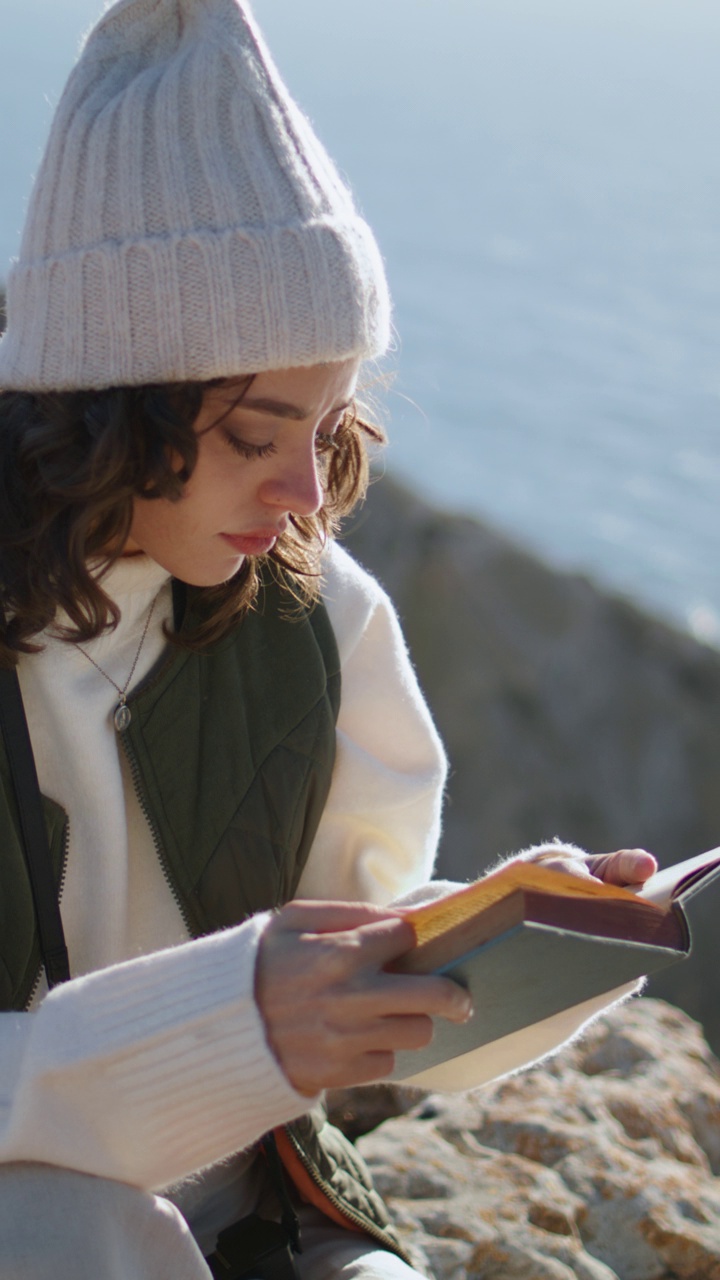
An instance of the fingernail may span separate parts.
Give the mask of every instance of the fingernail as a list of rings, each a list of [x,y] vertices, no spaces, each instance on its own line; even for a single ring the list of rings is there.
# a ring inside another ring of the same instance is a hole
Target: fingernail
[[[468,995],[461,1001],[460,1010],[462,1023],[470,1020],[474,1013],[474,1009],[471,997]]]

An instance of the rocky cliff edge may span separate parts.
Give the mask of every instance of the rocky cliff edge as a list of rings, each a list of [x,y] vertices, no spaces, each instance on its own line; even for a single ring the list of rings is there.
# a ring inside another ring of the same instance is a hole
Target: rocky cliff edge
[[[421,1268],[441,1280],[720,1280],[720,1067],[695,1022],[664,1002],[640,997],[595,1023],[582,1039],[545,1064],[481,1091],[457,1096],[419,1095],[396,1089],[364,1089],[331,1095],[334,1116],[356,1134],[389,1112],[405,1110],[357,1140],[398,1222],[404,1242]]]

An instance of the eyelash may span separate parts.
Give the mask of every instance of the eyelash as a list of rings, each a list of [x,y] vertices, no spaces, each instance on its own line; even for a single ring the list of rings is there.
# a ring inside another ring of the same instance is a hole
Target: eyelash
[[[228,443],[233,450],[242,457],[247,460],[255,460],[264,458],[269,456],[276,452],[276,446],[273,441],[261,446],[251,444],[233,435],[229,432],[225,432],[225,437]]]
[[[225,438],[227,442],[234,451],[246,460],[256,460],[266,458],[276,452],[276,446],[273,441],[261,446],[251,444],[235,436],[229,432],[225,432]],[[316,440],[316,447],[318,452],[338,448],[335,433],[318,433]]]

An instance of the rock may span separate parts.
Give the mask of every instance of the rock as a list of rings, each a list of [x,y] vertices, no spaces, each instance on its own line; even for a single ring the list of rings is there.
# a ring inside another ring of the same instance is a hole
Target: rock
[[[449,752],[451,775],[439,874],[456,879],[473,878],[499,855],[557,835],[599,852],[630,845],[650,848],[667,864],[718,844],[720,835],[720,654],[599,589],[582,577],[553,570],[475,520],[442,514],[386,478],[371,487],[368,501],[348,534],[348,548],[380,578],[397,604],[419,674]],[[654,979],[651,988],[702,1021],[713,1045],[720,1051],[720,978],[714,922],[720,907],[720,883],[692,903],[695,957]]]
[[[332,1090],[326,1096],[326,1107],[330,1121],[342,1129],[345,1134],[353,1140],[365,1133],[376,1128],[387,1119],[407,1112],[417,1105],[425,1096],[423,1090],[391,1084],[377,1084],[365,1086]]]
[[[641,998],[596,1022],[582,1039],[549,1062],[484,1090],[457,1096],[434,1095],[360,1139],[358,1145],[395,1214],[404,1240],[419,1265],[441,1280],[663,1280],[720,1280],[720,1067],[697,1027],[685,1014],[659,1001]]]

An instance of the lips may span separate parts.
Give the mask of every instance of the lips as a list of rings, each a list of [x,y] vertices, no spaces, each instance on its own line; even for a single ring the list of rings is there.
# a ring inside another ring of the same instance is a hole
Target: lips
[[[224,533],[219,536],[237,553],[246,556],[261,556],[268,553],[274,545],[279,535],[277,531],[266,531],[260,530],[245,534],[234,534]]]

